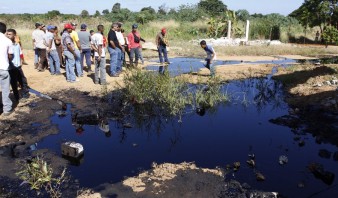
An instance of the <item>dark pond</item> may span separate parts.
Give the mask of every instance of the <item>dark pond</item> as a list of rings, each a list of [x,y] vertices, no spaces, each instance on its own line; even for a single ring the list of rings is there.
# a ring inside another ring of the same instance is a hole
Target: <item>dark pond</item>
[[[338,150],[337,146],[327,143],[318,144],[313,136],[305,131],[295,134],[295,129],[271,123],[269,120],[288,114],[289,107],[283,100],[284,96],[280,84],[267,78],[240,81],[233,81],[223,86],[223,91],[231,95],[231,101],[214,109],[207,109],[203,116],[196,114],[194,109],[188,109],[179,122],[179,118],[170,119],[158,117],[143,122],[131,123],[132,128],[124,127],[118,120],[108,119],[110,133],[105,133],[96,125],[83,125],[83,130],[77,130],[72,122],[71,104],[68,104],[67,114],[62,116],[56,115],[51,118],[52,122],[58,126],[60,133],[46,138],[37,144],[38,149],[47,148],[61,155],[60,144],[65,141],[73,141],[81,143],[84,147],[84,157],[77,161],[73,161],[70,170],[73,177],[79,180],[82,187],[94,187],[105,182],[118,183],[126,176],[136,176],[140,171],[150,169],[152,162],[161,163],[167,162],[176,163],[194,161],[199,167],[214,168],[218,166],[224,168],[228,164],[232,164],[237,161],[242,162],[239,171],[228,174],[225,179],[235,179],[249,184],[254,188],[261,190],[279,192],[288,197],[338,197],[338,180],[326,182],[318,176],[316,177],[306,168],[312,163],[322,164],[324,170],[334,174],[338,172],[338,162],[333,159],[332,154]],[[255,154],[257,165],[255,169],[250,168],[246,163],[249,154]],[[256,181],[255,172],[260,171],[266,178],[265,182]],[[288,157],[288,162],[284,165],[279,165],[279,158],[282,154]],[[176,64],[195,64],[195,62],[183,62]],[[323,154],[323,151],[332,152],[329,156]],[[299,189],[299,183],[305,186]]]

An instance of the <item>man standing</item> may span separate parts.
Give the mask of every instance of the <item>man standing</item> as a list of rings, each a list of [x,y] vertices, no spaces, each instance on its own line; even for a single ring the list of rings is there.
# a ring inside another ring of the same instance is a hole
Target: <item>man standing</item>
[[[118,25],[116,33],[117,38],[119,43],[121,47],[121,54],[120,61],[121,59],[120,66],[119,66],[121,69],[120,71],[122,71],[122,67],[122,66],[125,61],[125,48],[126,44],[124,36],[122,32],[121,31],[122,23],[118,23]]]
[[[10,79],[8,70],[9,66],[9,59],[11,60],[13,57],[12,45],[12,41],[5,36],[6,30],[6,26],[4,23],[0,22],[0,72],[0,82],[2,94],[3,111],[2,115],[7,116],[11,114],[13,112],[12,107],[12,102],[9,97],[10,91]]]
[[[135,55],[135,67],[139,66],[138,65],[139,53],[141,37],[139,32],[137,30],[138,26],[137,24],[133,24],[132,27],[132,33],[131,31],[128,35],[128,48],[130,52],[130,66],[132,67],[134,66],[133,61]]]
[[[81,53],[80,54],[81,49],[81,45],[79,40],[78,33],[74,30],[76,30],[77,24],[75,23],[71,23],[71,24],[73,28],[72,30],[73,30],[70,34],[74,43],[75,48],[75,52],[76,56],[75,57],[75,61],[76,69],[78,77],[83,77],[83,72],[80,61]]]
[[[214,61],[216,59],[216,55],[215,51],[211,45],[207,45],[205,40],[202,40],[200,43],[201,46],[205,51],[207,55],[207,58],[205,60],[206,62],[205,67],[209,69],[212,77],[213,75],[214,77],[215,73],[213,65],[213,59]]]
[[[94,51],[95,61],[95,76],[94,83],[97,84],[101,83],[101,85],[107,85],[106,78],[106,70],[105,66],[106,62],[105,55],[105,49],[103,46],[103,38],[104,26],[102,25],[98,25],[97,30],[99,31],[93,35],[92,38],[91,44]]]
[[[158,33],[156,37],[156,41],[155,41],[157,46],[159,57],[160,63],[163,64],[163,58],[164,55],[164,60],[166,64],[170,64],[169,59],[168,61],[167,50],[167,46],[169,46],[169,43],[166,36],[166,29],[162,27],[161,32]],[[162,57],[162,52],[163,54],[163,56]]]
[[[39,30],[40,32],[41,24],[39,23],[35,23],[35,27],[36,27],[34,31],[32,33],[32,38],[34,53],[34,63],[35,69],[37,69],[39,64],[39,60],[38,51],[36,47],[36,42],[34,38],[36,34],[37,36],[38,32]]]
[[[32,35],[33,43],[35,43],[35,47],[37,51],[39,59],[38,68],[37,66],[38,71],[43,72],[48,66],[46,54],[47,54],[46,49],[47,46],[44,44],[44,40],[45,32],[41,29],[45,26],[43,24],[37,23],[36,24],[37,29],[33,31]]]
[[[116,32],[118,28],[118,24],[117,23],[113,23],[111,29],[108,34],[108,50],[110,54],[110,76],[114,77],[118,77],[120,72],[121,72],[121,68],[122,64],[121,59],[121,46],[118,40]]]
[[[66,62],[66,77],[67,81],[73,83],[78,81],[80,80],[76,79],[75,72],[75,58],[76,56],[74,43],[70,35],[71,31],[72,33],[73,28],[71,24],[66,24],[65,23],[64,28],[65,29],[62,35],[62,42],[64,53],[65,58]]]
[[[83,72],[84,64],[83,62],[85,57],[86,60],[87,70],[88,73],[92,72],[91,67],[91,37],[90,33],[86,31],[87,29],[87,25],[85,24],[81,24],[81,31],[79,32],[78,33],[79,38],[82,51],[81,54],[81,64],[82,70]]]
[[[45,44],[47,47],[47,53],[50,69],[51,75],[61,75],[60,68],[60,60],[59,55],[56,48],[54,37],[55,26],[50,25],[46,27],[48,32],[46,34]],[[55,68],[54,65],[54,61],[55,63]]]
[[[18,81],[20,85],[22,90],[22,97],[24,98],[28,98],[29,94],[28,93],[28,83],[21,66],[22,66],[23,61],[20,56],[22,52],[20,44],[16,42],[15,37],[16,39],[16,30],[12,29],[8,29],[6,34],[8,38],[12,41],[12,46],[13,56],[12,60],[9,61],[10,67],[9,71],[10,77],[10,82],[16,101],[19,101],[20,97],[19,98],[18,85]]]

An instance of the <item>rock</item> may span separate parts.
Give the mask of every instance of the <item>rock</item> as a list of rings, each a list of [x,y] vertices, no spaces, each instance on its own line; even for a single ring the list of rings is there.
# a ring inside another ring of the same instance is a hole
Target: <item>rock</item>
[[[308,165],[308,167],[309,171],[318,179],[322,180],[325,184],[330,185],[333,183],[335,176],[336,175],[331,172],[327,171],[324,170],[323,165],[316,163],[312,163]]]
[[[331,157],[331,155],[332,153],[325,149],[321,149],[321,151],[320,149],[318,155],[322,158],[330,159]]]
[[[122,125],[124,126],[122,127],[127,128],[132,128],[132,124],[130,123],[126,123]]]
[[[259,181],[265,181],[265,177],[262,173],[258,172],[256,174],[256,180]]]
[[[233,170],[236,171],[238,171],[240,167],[240,162],[234,162],[233,166]]]
[[[249,166],[251,167],[255,167],[255,161],[252,159],[246,161]]]
[[[298,145],[300,146],[298,147],[302,147],[306,144],[305,143],[302,139],[301,141],[299,141]]]
[[[269,42],[268,45],[281,45],[282,44],[281,41],[277,40],[273,40]]]
[[[299,182],[297,186],[299,187],[297,188],[304,188],[305,186],[304,182]]]
[[[323,84],[326,85],[331,85],[331,82],[329,81],[324,81]]]
[[[77,158],[83,155],[84,151],[82,144],[74,142],[64,142],[66,143],[62,143],[61,146],[62,155],[74,158]]]
[[[281,155],[279,158],[279,163],[280,165],[284,165],[284,164],[288,163],[288,159],[285,155]]]
[[[330,81],[332,85],[338,85],[338,80],[332,80]]]
[[[318,84],[313,85],[313,87],[322,87],[324,85],[320,83],[316,83]]]

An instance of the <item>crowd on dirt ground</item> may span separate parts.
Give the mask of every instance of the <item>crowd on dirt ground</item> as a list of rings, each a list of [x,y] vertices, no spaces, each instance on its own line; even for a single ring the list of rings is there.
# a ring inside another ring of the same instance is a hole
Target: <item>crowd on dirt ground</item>
[[[106,52],[110,55],[109,77],[118,77],[123,72],[122,67],[137,68],[139,60],[144,64],[141,41],[146,42],[141,36],[136,23],[132,25],[130,33],[126,34],[122,27],[124,23],[118,22],[113,22],[107,35],[105,34],[103,25],[98,25],[96,31],[92,30],[88,31],[86,24],[81,24],[78,32],[76,23],[65,23],[61,32],[56,25],[45,25],[36,21],[35,29],[32,33],[32,46],[34,50],[34,65],[37,72],[42,72],[49,71],[51,75],[65,75],[66,81],[70,83],[78,83],[86,71],[88,78],[94,73],[94,84],[106,85],[109,84],[106,79]],[[7,116],[13,112],[13,101],[9,98],[11,85],[15,100],[14,103],[18,103],[21,100],[29,97],[29,88],[27,79],[21,67],[28,64],[25,61],[22,47],[19,35],[15,29],[8,29],[5,23],[0,22],[0,80],[2,95],[3,112],[2,115]],[[167,48],[169,45],[166,28],[162,28],[155,38],[159,59],[161,65],[170,65]],[[205,67],[211,71],[213,77],[212,63],[216,56],[214,49],[203,40],[200,44],[205,51],[207,55]],[[126,64],[126,53],[129,58],[129,65]],[[94,71],[91,69],[94,63]],[[65,72],[61,73],[62,68]],[[22,89],[18,91],[19,86]]]

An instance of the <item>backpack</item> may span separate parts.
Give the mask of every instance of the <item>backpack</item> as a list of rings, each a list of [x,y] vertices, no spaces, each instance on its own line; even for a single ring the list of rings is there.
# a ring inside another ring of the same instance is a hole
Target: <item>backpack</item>
[[[137,43],[139,43],[140,42],[140,38],[135,35],[137,34],[133,33],[134,38],[134,42]]]

